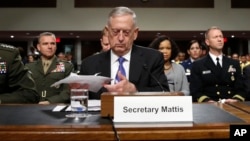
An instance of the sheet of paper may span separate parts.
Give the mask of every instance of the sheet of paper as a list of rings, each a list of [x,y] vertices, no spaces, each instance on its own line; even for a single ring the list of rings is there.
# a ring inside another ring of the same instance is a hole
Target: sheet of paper
[[[88,84],[89,86],[89,91],[96,92],[97,92],[102,88],[103,84],[108,83],[112,80],[111,78],[102,76],[92,75],[78,75],[74,73],[72,73],[67,77],[58,81],[51,85],[51,87],[55,87],[59,85],[65,83],[69,83],[67,84],[73,83]]]
[[[88,103],[88,111],[100,111],[101,109],[101,101],[99,100],[89,100]],[[56,112],[60,112],[69,111],[67,112],[71,111],[71,106],[69,105],[58,105],[51,111]]]
[[[67,105],[58,105],[51,111],[55,112],[59,112],[63,110]]]
[[[100,111],[102,109],[99,107],[88,107],[88,111]],[[68,106],[66,110],[64,111],[69,112],[71,111],[71,106]]]
[[[101,100],[88,100],[88,107],[100,107],[101,105]]]
[[[88,103],[88,111],[100,111],[101,109],[101,100],[89,100]]]

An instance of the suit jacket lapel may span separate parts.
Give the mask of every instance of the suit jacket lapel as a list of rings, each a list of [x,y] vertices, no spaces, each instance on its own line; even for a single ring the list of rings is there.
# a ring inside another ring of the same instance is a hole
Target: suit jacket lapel
[[[110,64],[111,60],[110,62],[111,58],[110,55],[110,51],[105,52],[103,54],[103,58],[102,56],[99,62],[99,67],[98,65],[96,70],[98,70],[98,68],[102,69],[100,71],[101,75],[100,73],[101,76],[111,77],[111,62]],[[98,73],[100,72],[95,72]]]
[[[226,56],[223,56],[223,61],[222,59],[223,63],[223,67],[222,65],[223,71],[225,73],[222,74],[223,80],[224,80],[228,79],[228,76],[226,75],[230,74],[228,72],[231,64],[232,65],[231,63],[230,65],[230,62]],[[231,80],[227,80],[229,81]]]
[[[36,67],[38,72],[42,74],[44,74],[44,71],[42,61],[40,58],[36,63],[37,63],[37,67]]]
[[[223,66],[222,64],[223,72],[228,72],[229,66],[230,65],[228,60],[227,62],[227,60],[228,58],[224,56],[223,55],[223,60],[222,58],[223,64],[222,62]]]
[[[143,54],[140,50],[139,51],[135,45],[132,48],[133,51],[131,51],[130,67],[129,74],[129,80],[132,82],[138,82],[138,81],[140,77],[140,75],[143,70],[143,66],[145,62],[143,61],[145,56],[143,56]]]
[[[51,63],[51,64],[48,69],[46,73],[46,75],[50,73],[55,69],[57,69],[53,66],[56,66],[57,68],[57,64],[58,62],[56,57],[54,57]]]
[[[206,57],[206,59],[205,66],[210,69],[214,72],[216,71],[216,67],[212,59],[208,54]]]
[[[207,55],[205,65],[208,69],[211,69],[212,73],[214,73],[217,77],[215,77],[221,79],[218,77],[221,77],[221,74],[219,70],[218,72],[218,69],[216,65],[214,63],[212,59],[209,55]]]

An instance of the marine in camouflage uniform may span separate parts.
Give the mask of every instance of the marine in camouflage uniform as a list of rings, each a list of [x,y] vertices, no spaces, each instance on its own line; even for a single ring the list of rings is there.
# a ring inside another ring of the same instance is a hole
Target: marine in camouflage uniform
[[[38,103],[39,99],[39,96],[36,90],[36,86],[31,74],[21,61],[21,57],[19,52],[18,49],[12,46],[0,43],[0,103]]]

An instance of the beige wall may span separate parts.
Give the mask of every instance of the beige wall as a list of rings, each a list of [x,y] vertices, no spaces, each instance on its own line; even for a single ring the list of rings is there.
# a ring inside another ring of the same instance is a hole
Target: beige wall
[[[131,8],[137,13],[138,19],[138,24],[141,30],[145,31],[158,30],[179,30],[183,31],[196,30],[205,30],[209,27],[213,25],[219,26],[224,30],[250,30],[250,9],[230,9],[230,0],[215,0],[215,8]],[[109,12],[112,8],[74,8],[73,0],[58,0],[57,8],[0,8],[0,31],[17,30],[72,30],[95,31],[100,31],[106,23],[107,16]]]

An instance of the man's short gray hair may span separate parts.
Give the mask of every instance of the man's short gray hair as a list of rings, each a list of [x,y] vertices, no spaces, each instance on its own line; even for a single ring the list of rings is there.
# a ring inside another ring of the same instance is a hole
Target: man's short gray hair
[[[54,36],[52,37],[56,38],[55,34],[51,32],[42,32],[44,33],[40,33],[38,37],[38,42],[40,42],[41,37],[46,36]]]
[[[115,7],[109,14],[108,21],[108,25],[110,25],[109,21],[110,23],[110,18],[115,16],[128,15],[132,15],[134,24],[135,27],[136,25],[136,15],[134,11],[127,7],[126,7],[120,6],[122,7]]]
[[[208,37],[208,33],[212,30],[216,29],[221,31],[221,29],[217,26],[213,26],[208,29],[207,30],[205,33],[205,39],[209,38]]]

